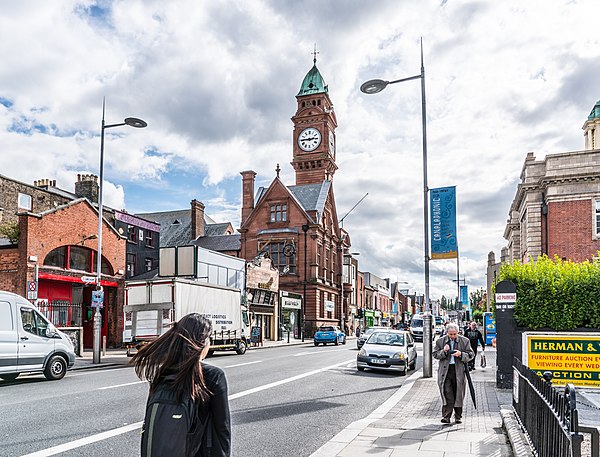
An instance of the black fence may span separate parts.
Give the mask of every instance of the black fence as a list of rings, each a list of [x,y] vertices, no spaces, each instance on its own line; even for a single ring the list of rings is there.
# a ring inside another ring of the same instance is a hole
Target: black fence
[[[39,311],[53,324],[57,327],[82,327],[82,304],[74,304],[64,301],[54,301],[51,303],[42,303],[38,305]]]
[[[552,373],[546,372],[543,380],[538,374],[522,364],[520,360],[515,358],[513,364],[514,373],[513,384],[513,407],[519,421],[525,430],[535,453],[539,457],[581,457],[581,448],[582,436],[579,429],[575,387],[570,383],[561,391],[551,386]]]

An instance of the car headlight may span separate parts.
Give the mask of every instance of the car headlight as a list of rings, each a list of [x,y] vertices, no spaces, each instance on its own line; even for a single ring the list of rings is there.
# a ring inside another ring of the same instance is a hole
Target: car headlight
[[[405,354],[404,353],[398,352],[399,353],[395,353],[392,357],[394,359],[398,359],[403,360],[405,358]]]
[[[366,353],[365,349],[360,349],[359,354],[359,356],[365,356],[366,354]]]

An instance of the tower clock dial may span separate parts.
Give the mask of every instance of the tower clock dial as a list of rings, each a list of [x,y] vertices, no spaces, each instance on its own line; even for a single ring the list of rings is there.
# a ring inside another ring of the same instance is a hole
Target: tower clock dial
[[[335,140],[333,132],[329,132],[329,150],[333,155],[335,151]]]
[[[319,130],[313,127],[309,127],[301,131],[298,137],[298,146],[304,151],[310,152],[316,149],[320,145],[321,141],[321,134]]]

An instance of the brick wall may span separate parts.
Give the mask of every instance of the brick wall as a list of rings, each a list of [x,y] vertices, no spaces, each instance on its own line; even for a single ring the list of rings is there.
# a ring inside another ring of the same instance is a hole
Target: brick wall
[[[0,249],[0,290],[7,291],[16,291],[18,283],[19,252],[18,248],[11,248],[7,249]]]
[[[559,202],[549,202],[548,207],[548,253],[549,257],[557,256],[579,262],[597,255],[597,251],[600,250],[600,241],[592,238],[593,234],[592,203],[590,199]]]

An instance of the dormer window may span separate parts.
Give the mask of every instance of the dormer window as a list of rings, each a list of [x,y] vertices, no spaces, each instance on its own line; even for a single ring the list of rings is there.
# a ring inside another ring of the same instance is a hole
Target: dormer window
[[[180,225],[181,223],[180,221],[176,219],[176,221],[175,219],[172,223],[172,225]]]
[[[270,222],[283,222],[287,221],[287,204],[274,204],[270,206]]]

